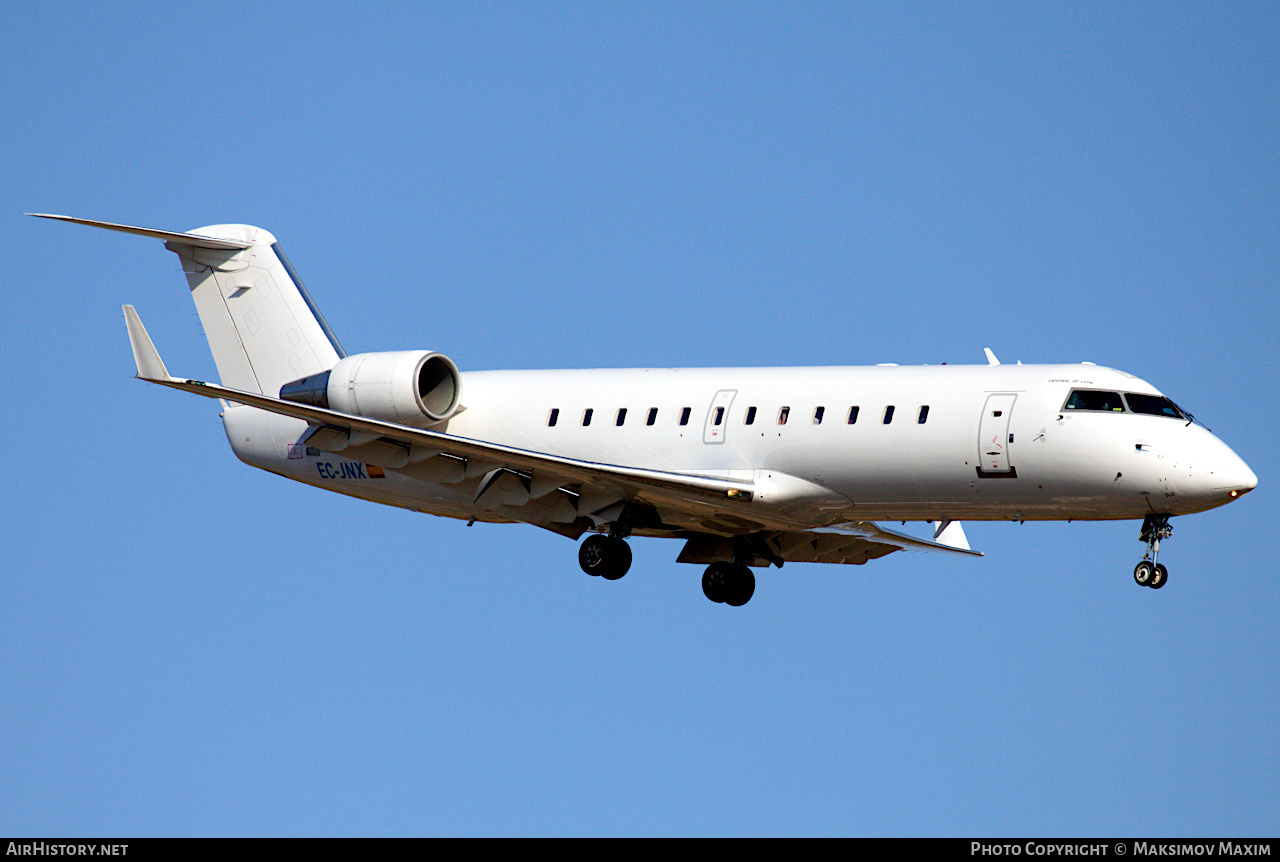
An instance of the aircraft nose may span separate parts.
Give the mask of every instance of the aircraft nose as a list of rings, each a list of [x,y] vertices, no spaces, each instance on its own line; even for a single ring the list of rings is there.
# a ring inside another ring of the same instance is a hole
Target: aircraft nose
[[[1230,497],[1234,499],[1254,489],[1257,485],[1257,476],[1242,460],[1236,459],[1238,463],[1222,468],[1221,474],[1223,486],[1228,492]]]
[[[1225,492],[1230,499],[1235,499],[1252,490],[1257,484],[1257,476],[1243,460],[1228,450],[1221,453],[1208,467],[1209,486],[1215,492]]]
[[[1220,506],[1240,497],[1255,488],[1258,480],[1256,475],[1242,459],[1224,443],[1215,437],[1205,435],[1198,442],[1194,449],[1186,452],[1189,471],[1178,483],[1178,491],[1188,499],[1198,500],[1199,505]]]

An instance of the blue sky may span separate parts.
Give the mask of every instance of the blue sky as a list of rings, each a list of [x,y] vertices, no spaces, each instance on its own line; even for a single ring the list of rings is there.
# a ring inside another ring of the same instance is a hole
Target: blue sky
[[[1277,408],[1280,14],[1274,4],[417,4],[393,5],[8,4],[0,13],[0,198],[9,210],[0,337],[8,355],[0,594],[0,833],[37,835],[796,834],[1275,835],[1280,818],[1274,520]],[[216,379],[177,261],[156,242],[21,217],[23,211],[55,212],[179,230],[229,221],[274,231],[348,350],[433,348],[467,368],[982,362],[984,345],[1008,362],[1097,362],[1137,373],[1195,412],[1255,469],[1261,485],[1238,504],[1175,521],[1166,590],[1139,590],[1129,574],[1141,553],[1137,523],[968,524],[980,561],[897,554],[863,567],[795,565],[761,574],[755,599],[737,611],[706,602],[676,543],[638,539],[631,574],[613,584],[580,573],[574,543],[527,526],[472,526],[340,498],[242,466],[227,449],[214,403],[136,382],[119,305],[135,303],[174,374]]]

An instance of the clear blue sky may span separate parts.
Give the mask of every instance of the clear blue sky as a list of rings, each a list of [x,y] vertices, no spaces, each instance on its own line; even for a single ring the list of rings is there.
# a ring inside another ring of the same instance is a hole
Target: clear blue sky
[[[1274,835],[1280,826],[1276,534],[1280,17],[1276,4],[404,4],[9,4],[0,11],[0,133],[7,456],[0,492],[0,833],[37,835],[586,834],[797,834]],[[523,525],[472,527],[326,494],[243,466],[228,450],[214,403],[136,382],[119,305],[136,304],[174,374],[215,378],[177,260],[156,242],[21,217],[21,211],[55,212],[181,230],[218,222],[255,223],[275,232],[349,351],[433,347],[466,368],[982,362],[984,345],[1008,362],[1097,362],[1137,373],[1198,414],[1255,469],[1261,485],[1238,504],[1174,522],[1166,590],[1135,587],[1138,523],[969,524],[981,561],[898,554],[863,567],[796,565],[762,574],[754,601],[738,611],[707,603],[676,542],[636,540],[633,571],[615,584],[581,574],[573,542]]]

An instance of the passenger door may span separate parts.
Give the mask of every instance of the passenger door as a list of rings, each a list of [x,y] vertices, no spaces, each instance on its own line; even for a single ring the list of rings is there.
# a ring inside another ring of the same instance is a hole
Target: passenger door
[[[981,419],[978,444],[979,475],[993,474],[1002,476],[1016,475],[1010,459],[1010,450],[1013,440],[1009,430],[1012,409],[1017,396],[1011,393],[988,395]]]

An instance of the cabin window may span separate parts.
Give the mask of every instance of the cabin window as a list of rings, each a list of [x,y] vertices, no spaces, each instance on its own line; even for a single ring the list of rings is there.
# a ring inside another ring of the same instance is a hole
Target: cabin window
[[[658,413],[658,408],[652,406],[649,410],[646,422],[647,427],[655,424]]]
[[[753,425],[756,416],[757,409],[754,405],[747,409],[744,421],[744,425]]]
[[[917,422],[922,425],[926,423],[929,413],[929,405],[924,405],[920,407],[918,414]]]
[[[846,423],[851,425],[856,424],[860,410],[859,406],[850,406]]]
[[[582,424],[584,426],[588,426],[590,425],[593,413],[593,408],[588,408],[583,411]]]
[[[788,406],[782,406],[779,411],[777,421],[777,425],[785,425],[789,417],[790,407]]]
[[[1140,414],[1167,416],[1172,418],[1185,419],[1184,414],[1168,399],[1162,396],[1133,393],[1124,393],[1124,399],[1132,412]]]
[[[722,424],[725,411],[725,407],[716,407],[714,413],[713,426],[719,426]]]
[[[549,413],[548,418],[548,427],[553,427],[557,424],[559,413],[559,408],[552,408]]]
[[[819,406],[815,408],[812,418],[812,424],[821,424],[825,411],[825,407]]]
[[[883,416],[883,424],[887,425],[891,423],[894,415],[895,408],[892,404],[885,408]]]
[[[623,426],[624,424],[627,413],[627,408],[621,408],[617,411],[615,425],[619,427]]]
[[[691,413],[691,407],[684,407],[681,412],[679,424],[682,426],[686,426],[689,421]]]
[[[1078,410],[1116,412],[1124,412],[1125,408],[1119,393],[1108,391],[1077,389],[1071,392],[1064,406],[1064,410]]]

